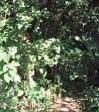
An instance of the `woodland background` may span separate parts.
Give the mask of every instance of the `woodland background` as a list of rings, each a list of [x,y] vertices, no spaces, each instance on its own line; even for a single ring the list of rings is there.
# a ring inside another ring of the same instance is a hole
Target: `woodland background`
[[[61,99],[67,97],[77,98],[80,102],[82,106],[80,112],[99,112],[99,1],[97,0],[0,0],[0,112],[52,112],[51,107],[53,102],[53,98]],[[75,110],[71,112],[76,112]]]

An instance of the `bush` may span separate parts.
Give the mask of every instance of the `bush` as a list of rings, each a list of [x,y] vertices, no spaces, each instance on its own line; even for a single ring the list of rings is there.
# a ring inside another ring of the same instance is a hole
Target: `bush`
[[[72,95],[76,94],[77,95],[83,93],[83,95],[87,94],[86,99],[84,103],[88,102],[87,106],[85,105],[85,111],[92,111],[88,109],[94,106],[89,99],[94,99],[90,94],[90,88],[92,92],[97,98],[98,89],[94,89],[99,87],[98,80],[99,76],[99,67],[98,69],[99,61],[99,47],[98,42],[99,30],[98,23],[99,25],[98,12],[99,11],[98,4],[95,0],[70,0],[72,1],[64,0],[43,0],[41,3],[40,1],[16,0],[7,1],[1,0],[0,3],[0,24],[1,22],[0,29],[0,78],[2,83],[0,89],[1,93],[0,98],[0,102],[6,103],[5,108],[14,109],[17,111],[19,109],[18,107],[19,101],[22,101],[22,105],[25,105],[25,109],[29,105],[27,102],[35,103],[36,102],[38,106],[36,107],[47,109],[49,108],[51,101],[51,97],[46,99],[46,95],[42,96],[40,95],[47,91],[58,93],[57,94],[61,92],[62,95]],[[98,102],[95,100],[96,107],[98,108]],[[28,101],[33,97],[32,101]],[[82,97],[82,95],[79,96]]]

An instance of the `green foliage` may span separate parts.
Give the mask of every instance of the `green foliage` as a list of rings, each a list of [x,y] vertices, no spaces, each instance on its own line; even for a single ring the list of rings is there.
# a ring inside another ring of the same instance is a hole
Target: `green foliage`
[[[0,96],[0,102],[6,103],[8,105],[4,108],[9,108],[11,112],[12,110],[18,111],[17,104],[21,101],[19,101],[22,96],[26,97],[26,100],[30,102],[37,103],[38,108],[43,108],[48,109],[50,105],[51,101],[51,95],[50,98],[46,97],[45,93],[49,91],[53,91],[57,93],[61,92],[61,93],[70,95],[76,92],[76,94],[82,92],[86,91],[86,99],[84,103],[88,103],[84,111],[88,110],[90,112],[92,106],[94,106],[92,100],[92,94],[98,97],[98,89],[94,89],[99,87],[98,81],[99,77],[99,45],[99,16],[98,11],[99,13],[98,1],[96,5],[95,0],[70,0],[72,1],[66,0],[44,0],[41,2],[38,0],[32,1],[34,0],[15,0],[7,1],[1,0],[0,3],[0,78],[3,82],[0,86],[1,95]],[[22,98],[21,100],[22,104],[28,105]],[[32,80],[33,88],[30,87],[30,80]],[[94,104],[98,107],[97,97]],[[13,94],[9,94],[10,89]]]

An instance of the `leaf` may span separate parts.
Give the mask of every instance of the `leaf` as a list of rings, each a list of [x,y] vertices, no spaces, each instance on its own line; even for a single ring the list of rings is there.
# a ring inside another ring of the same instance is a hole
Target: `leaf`
[[[2,54],[2,58],[5,63],[8,63],[10,59],[10,55],[5,52],[3,53]]]
[[[19,97],[23,95],[24,93],[24,91],[23,90],[19,90],[18,93],[17,97],[18,96]]]
[[[21,82],[20,77],[19,75],[15,75],[14,78],[14,82]]]
[[[55,49],[57,51],[55,52],[59,54],[60,52],[60,47],[58,47]]]
[[[44,60],[49,61],[49,59],[48,55],[44,55]]]
[[[3,72],[7,72],[8,70],[8,69],[7,65],[4,65],[3,68]]]
[[[7,74],[4,74],[4,78],[5,82],[9,83],[11,80],[11,76],[10,78],[9,74],[5,73]]]
[[[14,56],[15,58],[15,56],[17,52],[17,47],[13,46],[14,47],[9,47],[9,53],[13,59]]]
[[[18,101],[18,99],[15,95],[13,98],[12,96],[12,101],[14,105],[15,107]]]
[[[11,66],[16,68],[16,67],[20,66],[19,62],[13,61],[11,62]]]
[[[18,24],[18,29],[20,30],[23,26],[23,24]]]
[[[9,73],[10,77],[13,77],[16,73],[17,72],[13,69],[8,71],[10,72]]]
[[[39,70],[42,75],[44,73],[44,69],[42,68],[39,69]]]
[[[4,19],[0,21],[0,26],[3,27],[4,27],[7,21],[7,19]]]
[[[77,48],[75,48],[75,52],[78,54],[81,54],[81,50]]]
[[[4,60],[3,59],[3,52],[4,51],[0,52],[0,61]]]
[[[95,56],[98,57],[99,57],[99,53],[95,53]]]
[[[79,36],[75,36],[75,40],[79,41],[80,39],[80,37]]]

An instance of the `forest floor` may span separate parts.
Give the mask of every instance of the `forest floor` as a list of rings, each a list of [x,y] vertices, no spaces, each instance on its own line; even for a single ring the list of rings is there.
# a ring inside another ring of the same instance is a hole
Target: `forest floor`
[[[81,112],[81,104],[79,100],[75,98],[71,97],[63,97],[65,98],[54,100],[54,101],[52,106],[53,110],[52,112]]]

